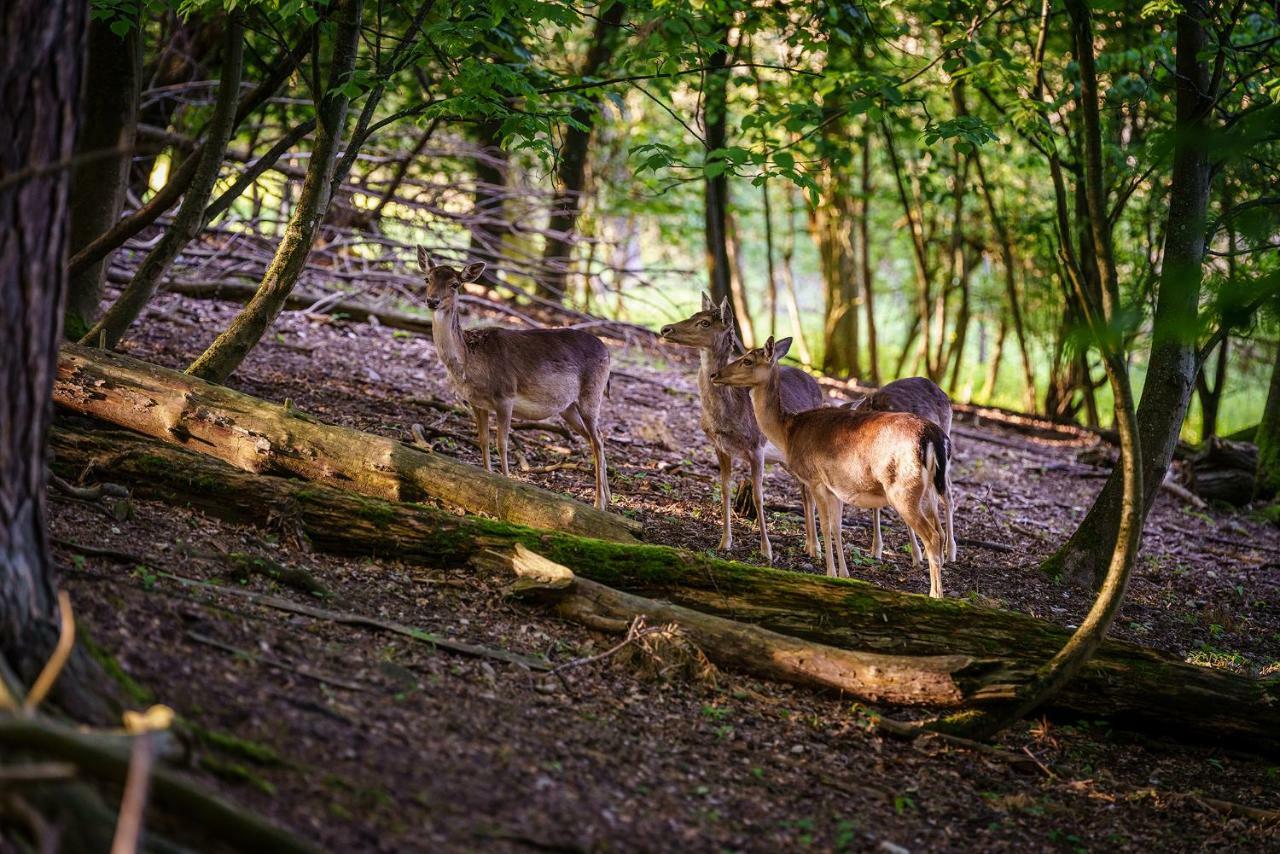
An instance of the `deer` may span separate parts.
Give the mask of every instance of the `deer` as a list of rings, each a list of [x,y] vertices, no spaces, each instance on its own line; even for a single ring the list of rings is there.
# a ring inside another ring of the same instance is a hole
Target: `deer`
[[[699,349],[701,358],[698,377],[701,408],[701,425],[717,457],[720,478],[723,528],[718,550],[727,551],[733,546],[731,484],[734,460],[741,460],[749,466],[761,539],[760,551],[770,564],[773,556],[763,509],[763,474],[766,455],[766,438],[759,428],[747,390],[716,385],[710,378],[743,351],[734,330],[731,308],[727,296],[718,304],[704,291],[700,311],[685,320],[661,327],[660,336],[667,342]],[[823,406],[824,395],[814,379],[799,368],[785,367],[781,369],[781,394],[783,406],[791,412]],[[801,484],[807,554],[815,558],[819,556],[813,501]]]
[[[869,411],[902,412],[911,413],[937,424],[950,440],[953,414],[950,398],[937,384],[924,377],[911,377],[894,381],[848,405],[849,410],[865,409]],[[944,501],[946,533],[948,544],[948,560],[955,561],[957,557],[957,546],[954,530],[954,494],[949,480]],[[883,551],[879,508],[873,511],[873,534],[872,553],[874,558],[881,559]],[[918,560],[919,547],[913,534],[909,532],[909,539],[914,560]]]
[[[492,412],[496,423],[497,447],[503,476],[509,477],[508,440],[512,417],[539,422],[559,414],[569,428],[586,438],[592,452],[595,472],[594,501],[596,508],[607,509],[611,499],[604,446],[599,427],[602,398],[607,394],[610,375],[610,353],[602,341],[585,331],[567,328],[510,330],[494,327],[462,328],[458,307],[459,292],[464,284],[475,281],[485,272],[485,262],[469,263],[461,269],[435,263],[424,247],[417,247],[418,264],[425,277],[426,304],[433,312],[432,337],[452,385],[473,411],[485,470],[492,471],[489,440],[489,419]]]
[[[847,408],[825,407],[790,413],[782,404],[779,360],[789,351],[791,338],[775,342],[771,336],[763,347],[751,349],[711,375],[714,384],[748,389],[757,421],[766,436],[784,453],[789,470],[801,481],[816,502],[825,542],[824,555],[828,577],[849,577],[842,538],[844,504],[870,509],[891,505],[923,543],[928,563],[931,598],[943,598],[942,575],[946,547],[938,503],[946,494],[949,438],[937,424],[910,413],[852,410]],[[919,568],[918,556],[912,563]]]

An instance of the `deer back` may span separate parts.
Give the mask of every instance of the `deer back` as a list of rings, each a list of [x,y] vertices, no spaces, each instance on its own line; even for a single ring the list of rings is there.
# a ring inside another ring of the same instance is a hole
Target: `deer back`
[[[501,398],[515,398],[539,409],[553,409],[557,412],[579,398],[589,386],[598,384],[602,387],[607,382],[610,360],[608,350],[599,339],[580,329],[541,329],[513,330],[494,327],[467,329],[463,334],[466,349],[465,370],[461,383],[467,399],[486,405]]]
[[[926,378],[919,376],[892,381],[867,397],[863,408],[870,411],[911,413],[938,425],[948,437],[951,431],[953,413],[950,399],[938,385]]]

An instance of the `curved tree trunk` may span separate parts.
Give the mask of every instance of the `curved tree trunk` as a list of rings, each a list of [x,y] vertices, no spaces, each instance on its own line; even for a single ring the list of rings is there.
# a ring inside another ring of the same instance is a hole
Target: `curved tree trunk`
[[[599,110],[599,99],[593,99],[571,111],[556,171],[557,194],[553,202],[542,259],[542,271],[537,282],[537,294],[558,302],[563,300],[585,182],[586,169],[592,132]],[[581,73],[582,78],[597,77],[611,61],[617,46],[621,40],[621,26],[626,5],[620,0],[605,0],[596,21],[591,42]]]
[[[73,254],[117,222],[125,200],[137,124],[142,54],[142,32],[135,14],[129,31],[122,38],[111,32],[109,20],[95,20],[89,24],[83,117],[79,127],[76,145],[77,162],[71,177],[69,254]],[[64,333],[71,341],[81,338],[98,316],[106,265],[100,260],[69,280]]]
[[[342,87],[355,64],[363,0],[344,0],[338,13],[338,23],[327,91],[318,108],[316,139],[298,201],[273,258],[254,298],[233,320],[231,324],[188,369],[189,374],[211,382],[222,383],[238,367],[280,313],[305,266],[316,232],[328,209],[349,100]]]
[[[56,369],[67,283],[64,263],[68,241],[68,197],[70,169],[58,167],[72,157],[76,135],[88,3],[83,0],[7,0],[0,12],[0,93],[0,140],[0,175],[15,179],[0,186],[0,377],[0,685],[9,696],[35,677],[56,639],[55,575],[46,540],[46,437],[52,414],[50,391]]]
[[[1280,343],[1276,348],[1276,356],[1263,416],[1256,430],[1255,439],[1258,449],[1258,461],[1255,479],[1255,492],[1259,497],[1270,498],[1280,493]]]
[[[731,276],[727,244],[728,182],[725,170],[721,169],[718,173],[707,177],[704,186],[704,219],[707,268],[710,294],[717,305],[726,298],[732,299]],[[703,97],[703,120],[708,152],[725,149],[727,135],[727,89],[729,73],[724,67],[728,64],[728,55],[723,49],[711,56],[708,64],[713,70],[706,73]],[[741,341],[740,318],[734,317],[735,332]],[[728,165],[719,161],[720,166]],[[716,160],[708,165],[716,165]]]
[[[240,83],[244,45],[243,21],[233,13],[224,26],[223,68],[213,113],[196,168],[176,216],[159,241],[146,256],[117,300],[80,341],[85,344],[104,342],[106,347],[114,347],[153,296],[162,278],[173,261],[186,245],[200,233],[205,223],[205,209],[218,177],[223,158],[233,127]]]
[[[1204,251],[1205,218],[1212,174],[1209,149],[1201,143],[1208,132],[1207,123],[1212,96],[1207,61],[1201,56],[1208,42],[1203,22],[1209,16],[1201,0],[1177,17],[1177,121],[1164,256],[1154,321],[1150,366],[1137,413],[1143,459],[1143,517],[1149,510],[1174,454],[1198,368],[1195,335]],[[1086,580],[1098,587],[1105,577],[1111,543],[1116,539],[1123,502],[1123,472],[1115,469],[1084,520],[1066,545],[1044,565],[1050,573]],[[1094,222],[1095,243],[1104,238],[1105,223]],[[1089,208],[1106,209],[1089,199]]]

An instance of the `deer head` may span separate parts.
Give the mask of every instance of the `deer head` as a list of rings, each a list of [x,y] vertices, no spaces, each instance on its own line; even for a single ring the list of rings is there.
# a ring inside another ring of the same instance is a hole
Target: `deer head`
[[[419,246],[417,250],[418,265],[423,273],[426,292],[426,304],[433,310],[453,308],[456,294],[464,283],[476,281],[486,268],[485,262],[477,262],[466,265],[460,271],[450,266],[435,264],[425,247]]]
[[[763,347],[753,348],[715,373],[711,379],[715,384],[742,387],[754,387],[768,382],[780,359],[786,355],[792,342],[791,337],[775,342],[771,336]]]
[[[663,339],[672,343],[694,347],[711,347],[727,331],[732,330],[732,314],[728,298],[724,298],[718,306],[707,293],[703,292],[701,310],[685,320],[662,327],[660,334]]]

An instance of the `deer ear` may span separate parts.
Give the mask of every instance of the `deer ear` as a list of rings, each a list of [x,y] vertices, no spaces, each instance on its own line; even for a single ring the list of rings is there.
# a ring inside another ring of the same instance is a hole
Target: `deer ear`
[[[732,322],[732,315],[728,295],[722,299],[719,307],[720,317],[723,324],[730,325]]]
[[[461,282],[472,282],[478,279],[486,267],[486,262],[475,262],[464,267],[460,276]]]
[[[770,339],[773,356],[773,361],[780,361],[787,353],[792,343],[793,338],[787,337],[775,343]]]
[[[715,305],[714,301],[706,291],[702,291],[701,294],[701,311],[708,311],[714,309]]]
[[[430,256],[425,247],[417,246],[417,261],[420,269],[424,272],[429,272],[434,266],[431,260]]]
[[[763,345],[762,349],[766,359],[772,362],[773,358],[775,344],[774,339],[771,335]]]

